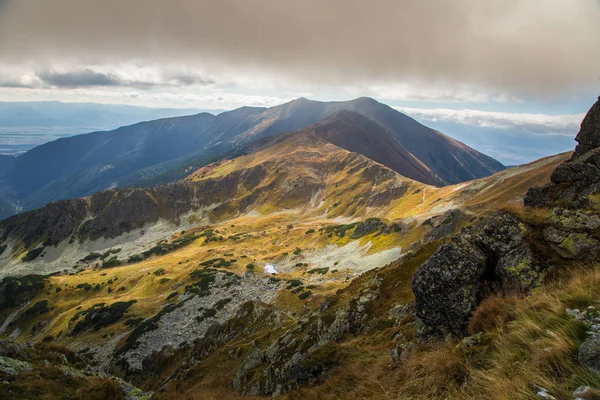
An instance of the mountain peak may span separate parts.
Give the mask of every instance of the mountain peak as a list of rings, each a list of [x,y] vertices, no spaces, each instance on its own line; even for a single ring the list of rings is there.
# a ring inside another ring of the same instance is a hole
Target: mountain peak
[[[350,101],[350,103],[363,104],[383,104],[371,97],[363,96]]]

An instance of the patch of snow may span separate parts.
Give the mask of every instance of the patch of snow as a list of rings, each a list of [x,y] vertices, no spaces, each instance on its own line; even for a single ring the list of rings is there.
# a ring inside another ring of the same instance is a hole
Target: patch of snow
[[[264,273],[267,274],[275,275],[278,273],[274,265],[267,263],[264,267]]]

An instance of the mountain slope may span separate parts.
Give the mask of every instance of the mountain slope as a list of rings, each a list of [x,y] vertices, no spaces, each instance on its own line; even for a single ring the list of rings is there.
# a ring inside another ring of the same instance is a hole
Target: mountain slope
[[[393,144],[384,155],[374,150],[368,154],[388,160],[399,157],[403,160],[395,169],[408,171],[407,162],[414,163],[410,177],[438,185],[456,183],[469,179],[486,176],[503,168],[501,164],[455,141],[372,99],[361,98],[353,101],[325,103],[300,99],[272,108],[245,107],[215,116],[208,114],[158,120],[138,124],[107,132],[99,132],[58,140],[38,147],[20,156],[6,173],[4,186],[13,195],[12,202],[17,202],[25,209],[35,208],[54,200],[84,196],[105,188],[129,186],[141,181],[151,182],[157,175],[169,176],[169,171],[183,171],[192,166],[198,167],[214,160],[217,155],[225,153],[259,139],[302,128],[315,123],[340,110],[354,111],[371,119],[387,130],[386,144]],[[428,174],[417,170],[430,169]]]
[[[129,189],[102,191],[87,198],[53,203],[39,209],[11,217],[0,224],[2,244],[8,246],[0,256],[1,274],[13,274],[28,271],[48,272],[61,270],[93,252],[105,252],[114,247],[122,249],[119,258],[128,257],[149,249],[158,240],[168,238],[174,232],[199,225],[214,224],[247,215],[267,216],[279,213],[288,213],[291,220],[298,218],[349,221],[372,217],[412,224],[460,208],[470,213],[480,214],[494,208],[498,202],[505,204],[519,201],[527,188],[522,182],[548,182],[551,167],[566,156],[559,156],[526,166],[510,169],[490,177],[462,184],[437,188],[407,178],[357,153],[351,153],[329,142],[326,138],[353,137],[355,123],[348,132],[345,122],[348,118],[362,120],[366,118],[345,112],[333,116],[313,127],[265,139],[249,145],[248,154],[210,164],[194,172],[182,182],[148,189]],[[414,233],[405,237],[407,246],[420,238],[425,228],[413,227]],[[39,257],[27,260],[30,251]]]
[[[474,150],[463,144],[421,124],[409,117],[371,98],[362,97],[354,100],[342,102],[318,102],[301,98],[285,104],[267,109],[255,109],[251,111],[256,123],[252,128],[239,132],[235,130],[225,130],[216,136],[212,143],[231,142],[246,143],[254,139],[300,128],[316,122],[338,111],[344,110],[357,112],[367,117],[388,130],[402,146],[427,166],[447,184],[457,183],[486,176],[505,168],[499,162]]]
[[[419,190],[426,185],[399,175],[395,172],[357,153],[351,153],[328,142],[312,132],[299,131],[259,151],[228,161],[211,164],[197,171],[183,182],[147,189],[128,189],[103,191],[83,199],[54,202],[40,209],[14,216],[1,223],[2,239],[7,248],[0,256],[0,265],[4,265],[2,273],[30,268],[40,271],[63,270],[65,263],[73,263],[93,251],[120,243],[123,250],[120,256],[134,255],[142,246],[153,244],[154,234],[138,235],[141,230],[167,229],[156,234],[168,236],[182,226],[194,226],[198,224],[215,223],[253,212],[259,215],[267,215],[274,212],[300,212],[306,217],[327,215],[331,217],[358,218],[376,210],[385,211],[394,199]],[[34,249],[44,256],[27,262],[27,253]],[[131,241],[139,242],[129,247]]]
[[[389,168],[406,177],[426,184],[438,186],[442,185],[442,180],[415,157],[400,145],[396,139],[386,130],[371,120],[356,112],[343,110],[335,112],[322,120],[305,128],[279,135],[270,136],[253,142],[231,155],[237,156],[261,150],[295,135],[301,135],[314,136],[324,140],[348,151],[358,153]]]

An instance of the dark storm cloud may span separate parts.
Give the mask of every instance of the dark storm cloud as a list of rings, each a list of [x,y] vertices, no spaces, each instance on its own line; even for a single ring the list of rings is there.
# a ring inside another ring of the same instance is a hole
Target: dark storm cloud
[[[317,0],[167,0],[9,0],[0,13],[0,63],[15,64],[26,61],[70,62],[74,65],[91,58],[107,63],[138,59],[159,65],[176,62],[188,66],[203,65],[281,74],[297,81],[355,84],[383,83],[404,80],[419,82],[448,82],[539,94],[600,85],[600,2],[596,0]],[[185,77],[178,81],[185,85],[189,80]]]
[[[26,74],[14,69],[10,71],[0,71],[0,87],[11,88],[74,88],[97,87],[133,87],[147,89],[155,87],[176,86],[208,85],[215,82],[211,79],[188,71],[164,71],[154,66],[146,66],[137,64],[103,65],[96,65],[89,67],[77,67],[67,68],[63,67],[59,70],[38,67]],[[93,70],[99,68],[103,71]]]
[[[84,69],[80,71],[59,72],[51,71],[43,71],[38,73],[37,75],[43,83],[51,86],[72,88],[74,87],[97,86],[117,86],[122,85],[120,81],[114,77],[108,74],[97,73],[89,69]]]

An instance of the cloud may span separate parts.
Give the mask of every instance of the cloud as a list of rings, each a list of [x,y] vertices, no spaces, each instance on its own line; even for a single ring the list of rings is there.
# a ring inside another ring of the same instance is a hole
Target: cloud
[[[79,71],[59,72],[51,71],[43,71],[37,74],[42,82],[51,86],[60,87],[68,87],[95,86],[117,86],[121,83],[115,77],[107,74],[98,73],[86,68]]]
[[[73,66],[68,65],[55,67],[39,66],[31,68],[25,72],[14,68],[0,71],[0,87],[17,88],[38,88],[42,87],[65,88],[92,87],[129,87],[148,88],[166,86],[178,86],[211,85],[214,81],[195,71],[179,68],[168,68],[164,69],[156,65],[146,65],[138,61],[115,64],[93,64]]]
[[[292,98],[245,94],[216,91],[208,93],[173,92],[174,91],[135,89],[128,88],[96,87],[80,87],[78,88],[63,88],[61,92],[61,100],[68,102],[91,102],[113,104],[128,104],[142,106],[168,108],[234,109],[243,106],[270,107],[292,100]],[[55,89],[50,87],[27,88],[16,88],[9,91],[0,91],[0,101],[34,101],[55,99]]]
[[[578,132],[579,126],[585,115],[581,114],[552,115],[540,114],[514,113],[497,112],[467,109],[458,110],[448,109],[431,109],[400,107],[394,107],[398,110],[423,122],[451,122],[483,128],[487,128],[522,131],[533,134],[544,135],[560,135],[572,137]]]
[[[243,0],[87,0],[7,0],[0,14],[0,52],[4,65],[45,62],[53,68],[63,62],[80,69],[91,60],[100,65],[142,60],[151,65],[166,65],[176,62],[191,69],[208,72],[207,76],[225,75],[251,77],[268,76],[288,81],[325,85],[385,86],[401,82],[450,88],[446,92],[458,99],[462,95],[451,88],[473,87],[511,99],[527,97],[546,98],[584,90],[600,90],[600,2],[596,0],[375,0],[369,1],[323,0]],[[196,80],[173,75],[172,84],[185,85]],[[114,77],[106,74],[107,84]]]

